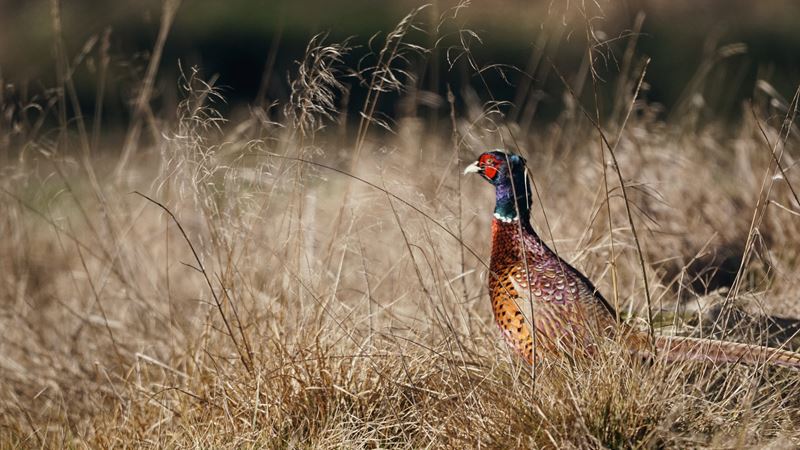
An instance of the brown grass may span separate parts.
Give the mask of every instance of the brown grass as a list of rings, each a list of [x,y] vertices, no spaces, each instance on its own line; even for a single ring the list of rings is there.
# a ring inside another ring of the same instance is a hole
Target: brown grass
[[[285,117],[259,109],[238,123],[227,123],[215,109],[221,94],[194,69],[184,75],[178,121],[147,120],[161,136],[124,163],[81,147],[68,120],[61,121],[61,139],[22,126],[4,142],[7,160],[0,183],[0,448],[59,447],[329,448],[395,447],[586,448],[800,446],[800,385],[797,373],[765,368],[634,361],[612,343],[592,362],[555,361],[539,370],[534,384],[528,369],[509,353],[492,322],[485,288],[492,189],[477,179],[460,179],[463,163],[487,148],[510,147],[526,156],[541,199],[532,219],[544,238],[618,302],[624,318],[647,329],[644,271],[649,285],[655,333],[708,334],[798,348],[792,333],[776,334],[775,316],[798,317],[800,210],[791,188],[799,180],[792,150],[798,135],[792,120],[796,105],[770,95],[765,82],[739,125],[698,124],[695,109],[670,123],[657,119],[657,107],[631,98],[641,67],[626,56],[622,113],[632,106],[632,117],[598,122],[615,154],[630,202],[623,202],[619,180],[603,168],[598,133],[567,93],[563,115],[549,126],[526,133],[503,116],[504,104],[469,101],[479,94],[466,91],[463,112],[453,106],[452,129],[426,132],[426,123],[412,115],[394,124],[375,115],[377,98],[389,90],[416,99],[411,61],[430,52],[403,42],[419,11],[413,12],[387,38],[372,67],[367,63],[356,72],[370,89],[357,130],[331,127],[346,68],[340,67],[349,46],[313,41],[294,84]],[[122,178],[107,176],[115,166],[125,171]],[[468,44],[459,49],[472,67]],[[777,321],[790,331],[797,321]],[[132,127],[144,126],[138,113]]]

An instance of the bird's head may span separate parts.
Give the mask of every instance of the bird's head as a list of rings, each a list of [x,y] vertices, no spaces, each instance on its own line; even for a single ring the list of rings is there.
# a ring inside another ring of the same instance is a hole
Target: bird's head
[[[497,150],[482,153],[477,160],[471,164],[465,169],[464,174],[473,173],[477,173],[496,187],[502,185],[511,184],[512,180],[521,179],[525,177],[525,159],[518,155],[511,153],[507,153]],[[519,185],[521,190],[523,185]]]
[[[531,200],[531,188],[526,172],[526,162],[524,158],[516,154],[495,150],[482,153],[479,158],[465,169],[464,174],[476,173],[495,186],[497,205],[496,203],[495,216],[504,220],[512,220],[518,217],[518,213],[524,211],[523,217],[525,217],[530,208]]]

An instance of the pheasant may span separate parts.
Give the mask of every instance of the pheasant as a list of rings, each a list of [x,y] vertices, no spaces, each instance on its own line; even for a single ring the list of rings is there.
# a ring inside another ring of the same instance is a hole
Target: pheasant
[[[524,160],[521,156],[500,151],[482,153],[477,161],[467,167],[464,173],[477,173],[495,187],[496,202],[492,224],[492,244],[488,284],[495,320],[508,344],[529,364],[559,357],[592,357],[603,339],[617,340],[634,354],[651,357],[653,349],[669,361],[692,360],[722,363],[771,364],[800,370],[800,353],[753,345],[707,339],[670,336],[654,336],[618,321],[614,309],[588,278],[561,258],[542,241],[530,224],[531,191]]]

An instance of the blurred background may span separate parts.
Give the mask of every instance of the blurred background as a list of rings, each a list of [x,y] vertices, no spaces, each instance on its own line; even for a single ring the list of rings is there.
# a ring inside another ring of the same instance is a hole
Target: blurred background
[[[608,46],[607,59],[599,61],[600,77],[610,86],[622,62],[631,33],[640,32],[636,44],[636,55],[651,57],[644,93],[649,102],[662,105],[665,118],[686,98],[686,90],[700,71],[708,82],[702,99],[713,117],[736,118],[741,114],[741,99],[753,97],[756,78],[768,81],[782,96],[790,98],[800,74],[800,2],[785,0],[751,2],[746,0],[670,1],[637,0],[592,2],[584,8],[577,2],[506,0],[474,3],[456,11],[454,1],[434,1],[420,13],[413,41],[428,48],[441,39],[433,52],[411,62],[419,68],[416,88],[425,94],[417,106],[429,115],[447,116],[446,83],[459,95],[467,85],[480,86],[479,93],[491,92],[494,99],[536,106],[526,112],[528,123],[551,120],[563,107],[561,82],[546,62],[548,57],[569,80],[585,68],[587,17],[595,30],[594,38]],[[179,67],[198,66],[206,78],[215,76],[227,101],[223,114],[289,97],[289,81],[312,35],[327,33],[326,43],[349,39],[354,48],[343,65],[356,68],[363,55],[380,50],[386,35],[409,11],[423,3],[407,0],[384,2],[366,0],[328,1],[187,0],[166,3],[177,8],[173,24],[164,30],[165,41],[152,103],[173,108]],[[62,38],[66,67],[74,68],[73,78],[84,113],[89,116],[97,106],[103,107],[105,126],[122,126],[127,122],[132,96],[143,78],[165,16],[165,2],[154,0],[95,1],[0,0],[0,78],[5,84],[4,101],[27,101],[57,85],[56,33]],[[447,46],[457,42],[459,28],[473,30],[470,46],[477,64],[499,64],[483,72],[483,79],[463,67]],[[362,104],[365,89],[354,80],[344,80],[350,97],[336,106],[355,113]],[[396,97],[384,96],[378,110],[394,118],[404,112]],[[105,57],[107,61],[101,105],[97,105],[98,73]],[[523,111],[511,111],[512,119],[519,121]],[[510,66],[529,72],[532,79]]]

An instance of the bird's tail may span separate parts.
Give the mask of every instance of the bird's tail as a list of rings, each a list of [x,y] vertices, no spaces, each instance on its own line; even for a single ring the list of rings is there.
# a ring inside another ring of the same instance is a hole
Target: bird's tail
[[[741,363],[750,365],[765,364],[790,368],[800,371],[800,353],[763,346],[707,339],[672,336],[656,336],[655,345],[659,355],[664,355],[668,361],[708,361],[718,363]]]

